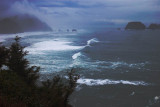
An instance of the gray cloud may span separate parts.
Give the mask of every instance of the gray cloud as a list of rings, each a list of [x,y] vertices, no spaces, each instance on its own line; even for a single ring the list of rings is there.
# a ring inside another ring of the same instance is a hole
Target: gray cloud
[[[117,24],[124,24],[128,22],[126,21],[142,21],[146,23],[156,22],[160,22],[159,20],[160,16],[159,17],[160,11],[160,1],[158,0],[27,0],[1,0],[0,9],[0,13],[1,11],[0,17],[9,15],[18,14],[25,14],[23,13],[31,14],[36,16],[40,19],[44,21],[54,28],[57,27],[57,28],[66,27],[72,27],[81,25],[85,25],[96,22],[111,22]]]

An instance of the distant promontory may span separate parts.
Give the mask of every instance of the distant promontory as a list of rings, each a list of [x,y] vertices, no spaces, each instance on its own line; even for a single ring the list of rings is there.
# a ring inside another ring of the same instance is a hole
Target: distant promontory
[[[129,22],[125,28],[126,30],[130,29],[141,30],[145,29],[146,27],[143,23],[139,22]]]
[[[23,14],[25,15],[20,15],[8,17],[1,19],[0,20],[0,32],[1,34],[18,33],[26,32],[41,31],[51,31],[52,29],[45,23],[41,21],[37,18],[34,16],[29,15],[27,14]]]

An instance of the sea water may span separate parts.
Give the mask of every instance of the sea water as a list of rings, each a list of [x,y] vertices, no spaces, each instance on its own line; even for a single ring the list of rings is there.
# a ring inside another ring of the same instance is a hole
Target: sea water
[[[66,72],[73,68],[80,75],[80,79],[77,81],[78,85],[75,92],[73,94],[70,99],[70,103],[75,107],[159,107],[160,99],[159,101],[160,91],[160,30],[127,30],[129,31],[121,30],[111,29],[107,29],[100,32],[83,30],[83,31],[78,30],[77,32],[67,32],[63,31],[59,32],[47,32],[29,33],[25,33],[17,34],[22,37],[21,42],[22,45],[26,46],[25,50],[29,51],[29,55],[27,57],[32,65],[40,66],[41,68],[40,75],[41,73],[40,81],[47,79],[51,79],[55,75],[59,74],[65,77],[66,76]],[[9,44],[8,40],[14,37],[14,34],[10,35],[0,35],[1,40],[6,44]]]

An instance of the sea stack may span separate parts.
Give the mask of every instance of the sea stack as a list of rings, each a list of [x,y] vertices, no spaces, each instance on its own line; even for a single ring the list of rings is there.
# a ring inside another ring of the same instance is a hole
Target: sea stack
[[[72,29],[72,32],[77,32],[77,30],[76,29]]]
[[[160,24],[153,24],[153,23],[149,25],[148,29],[154,29],[152,30],[159,29],[160,29]]]
[[[139,30],[144,30],[146,28],[144,24],[141,22],[129,22],[125,28],[126,30],[130,29]]]

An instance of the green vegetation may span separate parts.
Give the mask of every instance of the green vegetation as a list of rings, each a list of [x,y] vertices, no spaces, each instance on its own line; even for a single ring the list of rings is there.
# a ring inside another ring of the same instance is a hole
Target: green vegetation
[[[59,75],[55,76],[52,80],[43,81],[41,86],[37,86],[36,84],[39,77],[39,75],[40,67],[34,66],[29,66],[29,61],[24,57],[29,53],[26,51],[24,51],[24,47],[19,44],[20,38],[16,35],[15,42],[8,48],[7,48],[1,44],[0,45],[0,107],[72,107],[69,103],[69,96],[74,92],[76,85],[77,80],[79,79],[79,75],[76,75],[72,69],[68,74],[68,79],[63,78]]]

